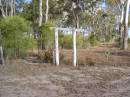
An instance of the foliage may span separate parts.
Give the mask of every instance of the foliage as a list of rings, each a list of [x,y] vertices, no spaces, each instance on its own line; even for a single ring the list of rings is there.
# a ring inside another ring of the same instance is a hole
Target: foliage
[[[90,46],[95,46],[97,43],[97,38],[95,34],[93,33],[95,32],[91,32],[91,34],[88,38],[88,40],[90,44]]]
[[[33,47],[35,44],[35,42],[30,35],[29,31],[31,30],[29,25],[29,21],[28,23],[25,19],[18,16],[13,16],[15,17],[8,17],[1,20],[0,25],[0,32],[1,30],[0,34],[1,36],[0,40],[1,38],[0,45],[2,45],[3,46],[5,55],[9,57],[17,57],[22,55],[24,51],[25,52],[28,49]]]
[[[47,50],[44,52],[44,57],[43,58],[44,62],[51,63],[53,62],[53,50],[51,49]]]
[[[54,34],[51,28],[52,26],[52,24],[50,23],[46,23],[42,24],[42,25],[39,29],[39,39],[40,45],[42,49],[52,48],[53,47],[54,35]]]
[[[71,49],[72,47],[72,35],[71,34],[67,35],[60,34],[59,37],[59,43],[62,48],[64,48]],[[77,48],[82,48],[83,46],[83,37],[82,36],[78,34],[76,37],[76,42]]]

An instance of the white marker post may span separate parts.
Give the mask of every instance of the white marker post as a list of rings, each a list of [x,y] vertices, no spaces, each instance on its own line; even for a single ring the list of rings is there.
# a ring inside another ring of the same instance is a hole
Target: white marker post
[[[2,47],[0,47],[0,51],[1,57],[2,65],[4,65],[4,60],[3,51]]]
[[[54,57],[53,55],[54,59],[53,57],[53,63],[55,63],[58,67],[59,65],[59,53],[58,40],[58,31],[72,31],[73,42],[72,47],[73,45],[73,53],[72,57],[73,61],[72,62],[75,68],[77,64],[76,59],[77,61],[76,47],[76,32],[82,32],[86,33],[89,31],[85,29],[76,29],[72,28],[74,29],[70,28],[57,28],[53,27],[52,26],[52,30],[54,28],[55,30],[55,38],[54,51]]]
[[[58,40],[58,30],[59,29],[55,28],[55,62],[57,63],[55,63],[58,67],[59,65],[59,53]]]
[[[73,48],[73,64],[75,68],[76,66],[76,55],[77,57],[76,52],[76,30],[74,29],[73,28],[72,32],[73,44],[72,42]]]

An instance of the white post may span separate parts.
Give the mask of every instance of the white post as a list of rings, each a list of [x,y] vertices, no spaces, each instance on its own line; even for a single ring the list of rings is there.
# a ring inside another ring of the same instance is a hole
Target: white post
[[[58,40],[58,29],[56,27],[55,32],[55,62],[57,63],[55,63],[58,67],[59,65],[59,53]]]
[[[73,29],[72,35],[73,41],[73,45],[72,43],[73,47],[73,64],[75,68],[76,66],[76,31],[77,30]]]
[[[2,47],[0,47],[0,51],[1,57],[2,65],[4,65],[4,60],[3,51]]]

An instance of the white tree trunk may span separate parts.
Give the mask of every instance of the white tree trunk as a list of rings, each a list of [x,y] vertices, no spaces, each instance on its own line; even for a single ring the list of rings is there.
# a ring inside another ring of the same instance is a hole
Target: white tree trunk
[[[42,16],[43,18],[42,9],[42,0],[39,0],[39,26],[43,25],[42,24]]]
[[[129,12],[130,0],[127,0],[126,4],[127,4],[125,11],[125,12],[124,16],[125,14],[124,19],[124,28],[123,41],[123,48],[124,50],[128,49],[128,22]]]
[[[49,8],[49,0],[46,0],[46,15],[45,22],[47,23],[48,22],[48,18]]]
[[[1,13],[4,18],[6,17],[3,5],[1,0],[0,1],[0,7]]]
[[[119,40],[120,43],[120,48],[123,48],[123,26],[124,14],[124,6],[122,4],[121,9],[121,15],[119,27],[119,33],[120,37],[119,35],[120,41]]]
[[[77,56],[76,53],[76,32],[73,28],[72,36],[73,40],[73,45],[72,43],[73,47],[73,64],[75,68],[76,66],[76,59],[77,61],[76,56]]]
[[[59,46],[58,41],[58,29],[55,29],[55,62],[57,63],[55,63],[58,67],[59,65],[59,48],[58,44]]]
[[[5,15],[8,16],[8,6],[6,2],[5,13]]]
[[[16,13],[16,0],[14,0],[13,5],[13,15],[17,14]]]
[[[10,5],[11,10],[10,11],[10,16],[13,16],[13,10],[14,12],[13,4],[13,0],[11,0]]]

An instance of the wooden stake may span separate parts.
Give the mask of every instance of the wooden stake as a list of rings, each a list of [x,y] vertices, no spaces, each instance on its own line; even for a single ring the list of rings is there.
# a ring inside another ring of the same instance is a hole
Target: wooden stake
[[[1,57],[2,65],[4,65],[4,61],[3,50],[1,46],[0,49]]]
[[[76,31],[77,30],[73,29],[72,35],[73,41],[73,45],[72,43],[73,47],[73,64],[75,68],[76,66]]]
[[[59,53],[58,40],[58,29],[55,29],[55,59],[56,63],[55,63],[58,67],[59,65]]]

